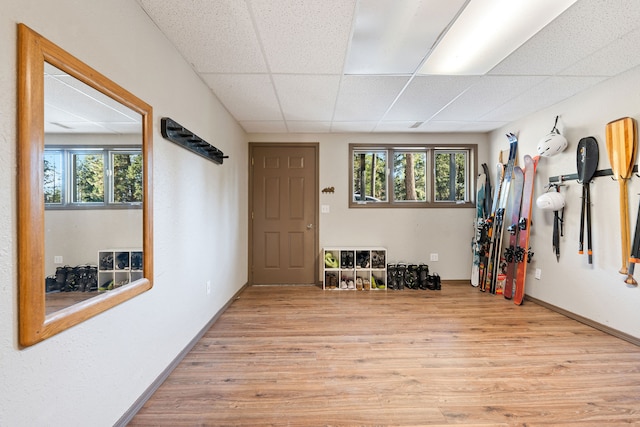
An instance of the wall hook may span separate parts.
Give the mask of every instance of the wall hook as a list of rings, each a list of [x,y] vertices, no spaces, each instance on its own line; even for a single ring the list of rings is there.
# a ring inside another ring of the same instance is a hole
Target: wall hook
[[[230,156],[225,156],[223,152],[202,139],[173,120],[167,117],[161,118],[161,133],[164,138],[177,144],[190,151],[216,163],[222,164],[224,159]]]

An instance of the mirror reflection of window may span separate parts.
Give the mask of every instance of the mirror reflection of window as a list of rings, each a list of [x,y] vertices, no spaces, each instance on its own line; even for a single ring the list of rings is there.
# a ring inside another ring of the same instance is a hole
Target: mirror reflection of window
[[[44,166],[43,183],[46,208],[50,209],[63,207],[67,209],[92,207],[97,208],[111,208],[115,206],[122,207],[127,205],[140,208],[143,198],[143,158],[141,149],[136,147],[116,148],[108,146],[79,148],[75,146],[70,147],[46,147],[44,155]],[[71,191],[65,191],[68,185]]]
[[[105,173],[103,153],[74,153],[71,157],[71,162],[73,174],[72,184],[73,188],[73,198],[72,202],[80,204],[89,203],[104,203],[104,177]]]
[[[62,151],[45,151],[44,156],[44,191],[45,203],[58,205],[62,203],[63,193],[63,173],[64,175]]]
[[[141,203],[143,194],[143,182],[142,178],[143,166],[141,153],[139,152],[117,152],[111,153],[111,162],[112,168],[110,171],[113,178],[112,183],[113,195],[111,200],[115,203]]]

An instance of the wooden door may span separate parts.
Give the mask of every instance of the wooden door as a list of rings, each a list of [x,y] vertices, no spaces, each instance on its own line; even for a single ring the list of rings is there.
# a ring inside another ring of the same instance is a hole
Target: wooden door
[[[250,178],[250,283],[255,284],[317,284],[318,234],[317,228],[318,216],[318,182],[317,169],[318,149],[317,144],[250,144],[251,165]]]

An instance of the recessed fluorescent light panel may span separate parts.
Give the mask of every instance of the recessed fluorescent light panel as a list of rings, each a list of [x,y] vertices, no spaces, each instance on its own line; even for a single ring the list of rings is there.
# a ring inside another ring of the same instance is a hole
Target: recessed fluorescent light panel
[[[418,74],[461,75],[484,75],[577,1],[578,0],[470,0],[466,7],[437,45],[420,70]]]
[[[411,75],[416,72],[429,50],[435,43],[441,33],[455,17],[464,5],[466,0],[405,0],[400,1],[384,0],[360,0],[358,3],[352,39],[345,68],[346,74],[386,75],[391,74]]]

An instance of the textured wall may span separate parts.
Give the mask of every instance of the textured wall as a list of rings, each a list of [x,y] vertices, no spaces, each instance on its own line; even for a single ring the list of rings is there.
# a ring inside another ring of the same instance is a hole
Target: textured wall
[[[561,190],[566,198],[564,235],[560,241],[561,255],[558,263],[552,248],[553,213],[534,209],[531,234],[534,259],[527,269],[526,294],[636,337],[640,338],[640,317],[637,310],[640,305],[640,288],[627,286],[622,280],[626,277],[618,273],[621,266],[621,255],[618,184],[609,177],[596,177],[591,184],[593,247],[593,265],[588,264],[586,255],[578,255],[579,231],[582,189],[575,181],[566,181]],[[636,68],[601,84],[593,89],[496,131],[491,136],[492,158],[497,159],[497,150],[509,147],[503,133],[510,132],[519,133],[519,158],[521,162],[524,154],[535,154],[538,141],[552,129],[556,115],[560,117],[557,127],[570,143],[566,150],[552,157],[543,158],[538,166],[534,199],[544,192],[549,177],[577,173],[576,158],[578,141],[583,137],[594,136],[599,144],[599,169],[609,169],[610,165],[606,149],[605,126],[609,122],[625,116],[640,120],[640,69]],[[629,217],[631,221],[631,240],[635,226],[640,188],[640,179],[633,177],[629,183]],[[542,272],[540,281],[533,278],[536,267]]]
[[[245,134],[134,1],[9,0],[4,2],[0,22],[0,92],[0,196],[4,202],[0,204],[0,397],[0,426],[112,426],[195,335],[247,280],[247,147]],[[25,349],[19,348],[17,341],[16,177],[16,25],[22,22],[59,45],[151,105],[154,110],[154,225],[155,267],[154,287],[148,292],[45,341]],[[171,117],[222,149],[230,158],[221,166],[200,158],[161,137],[159,123],[162,116]],[[206,280],[212,283],[212,294],[206,295]]]
[[[394,144],[478,144],[478,164],[485,162],[488,151],[488,140],[486,134],[432,134],[426,135],[404,134],[348,134],[281,135],[249,134],[249,140],[253,142],[278,141],[318,141],[320,146],[320,188],[335,187],[335,193],[320,193],[320,205],[330,205],[330,213],[320,213],[320,247],[339,246],[381,246],[387,248],[390,262],[426,262],[432,271],[449,280],[469,280],[471,268],[471,242],[473,235],[473,219],[476,211],[472,208],[402,209],[349,209],[349,143]],[[439,262],[431,262],[429,256],[432,252],[439,254]]]

